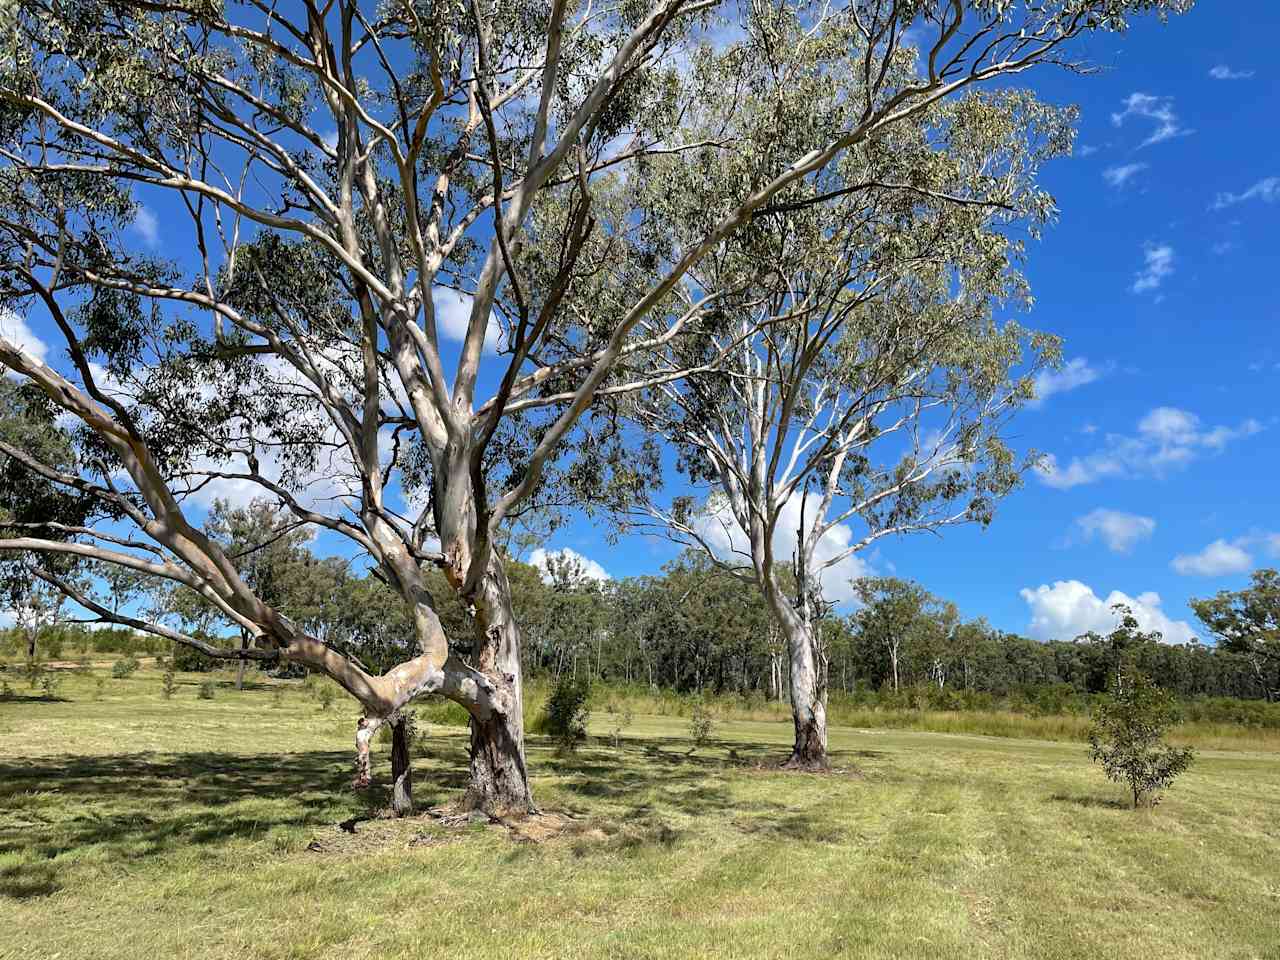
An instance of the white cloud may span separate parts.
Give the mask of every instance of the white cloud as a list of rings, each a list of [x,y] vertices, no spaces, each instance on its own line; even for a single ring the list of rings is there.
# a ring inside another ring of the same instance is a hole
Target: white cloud
[[[1156,527],[1154,518],[1103,508],[1098,508],[1076,519],[1076,523],[1087,541],[1099,536],[1113,553],[1128,553],[1138,541],[1150,538]]]
[[[528,563],[540,570],[544,581],[548,583],[553,581],[551,570],[553,564],[567,572],[571,572],[572,578],[580,582],[591,581],[603,582],[612,579],[606,570],[597,562],[567,547],[560,550],[547,552],[543,547],[532,550]]]
[[[1077,151],[1080,157],[1087,157],[1099,151],[1099,147],[1092,145],[1081,145]]]
[[[1137,175],[1150,167],[1147,163],[1138,162],[1108,168],[1104,170],[1102,176],[1109,186],[1119,189],[1125,187],[1127,183]]]
[[[1079,357],[1068,362],[1060,370],[1041,370],[1034,379],[1035,400],[1030,405],[1037,407],[1054,394],[1063,393],[1094,382],[1102,376],[1102,371],[1090,365],[1087,358]]]
[[[1180,135],[1186,135],[1192,132],[1180,126],[1179,120],[1173,109],[1173,101],[1171,97],[1154,96],[1136,91],[1123,101],[1124,110],[1118,113],[1113,113],[1111,118],[1114,126],[1119,127],[1132,117],[1155,121],[1155,130],[1140,146],[1144,147],[1156,144]]]
[[[1245,202],[1256,199],[1270,204],[1280,198],[1280,177],[1266,177],[1257,182],[1243,192],[1238,194],[1227,192],[1219,193],[1210,207],[1211,210],[1221,210]]]
[[[469,326],[473,301],[471,297],[448,288],[435,287],[431,293],[436,313],[437,326],[442,335],[450,340],[460,342],[464,340]],[[505,338],[499,324],[491,315],[487,324],[484,342],[485,349],[491,353],[496,352],[503,347]]]
[[[4,629],[13,626],[16,622],[16,613],[12,610],[0,610],[0,629]]]
[[[1249,79],[1255,76],[1255,71],[1249,70],[1233,70],[1229,65],[1221,64],[1210,69],[1209,76],[1216,80],[1232,80]]]
[[[1220,538],[1209,544],[1197,553],[1177,555],[1171,563],[1174,570],[1183,575],[1214,576],[1245,572],[1253,567],[1253,558],[1238,542],[1230,543]]]
[[[1167,244],[1155,245],[1147,244],[1144,253],[1145,262],[1143,269],[1137,272],[1131,291],[1136,294],[1158,289],[1164,280],[1173,273],[1174,249]]]
[[[1151,591],[1140,593],[1135,597],[1114,590],[1103,600],[1087,585],[1077,580],[1068,580],[1021,590],[1020,595],[1030,608],[1031,616],[1028,632],[1031,637],[1040,640],[1069,640],[1090,631],[1104,634],[1111,631],[1118,623],[1118,618],[1111,608],[1118,603],[1129,607],[1142,630],[1160,632],[1165,643],[1181,644],[1189,642],[1197,635],[1187,621],[1173,620],[1162,610],[1160,594]]]
[[[1171,468],[1184,466],[1206,452],[1219,452],[1231,441],[1256,434],[1264,428],[1259,421],[1251,418],[1234,427],[1222,425],[1203,429],[1199,417],[1187,411],[1171,407],[1156,407],[1138,422],[1136,436],[1108,434],[1101,449],[1082,457],[1074,457],[1064,467],[1052,453],[1043,458],[1038,468],[1041,481],[1052,488],[1067,489],[1109,477],[1160,474]]]
[[[836,559],[853,543],[853,530],[848,524],[840,524],[827,531],[819,541],[814,552],[814,566],[821,569],[817,574],[821,585],[823,597],[827,602],[846,603],[854,600],[853,580],[870,575],[874,572],[869,563],[856,553]],[[695,529],[721,558],[742,563],[749,555],[749,540],[726,505],[720,503],[694,523]],[[796,491],[781,509],[774,536],[773,553],[778,562],[788,563],[796,551],[803,504],[805,526],[812,527],[821,499],[815,492],[803,495]]]
[[[25,318],[10,309],[0,309],[0,336],[9,341],[41,362],[45,362],[48,352],[48,345],[32,331]]]
[[[144,243],[149,247],[154,248],[158,246],[160,241],[158,218],[151,210],[144,206],[139,206],[131,226],[141,237]]]

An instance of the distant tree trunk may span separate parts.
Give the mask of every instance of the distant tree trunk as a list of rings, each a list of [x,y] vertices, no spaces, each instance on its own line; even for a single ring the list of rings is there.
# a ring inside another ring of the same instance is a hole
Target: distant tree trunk
[[[899,690],[899,645],[896,639],[887,644],[889,650],[891,661],[893,684],[893,689],[896,694]]]
[[[243,690],[246,665],[246,660],[242,657],[238,662],[236,682],[236,690]],[[241,650],[248,650],[248,636],[246,632],[241,630]]]
[[[407,722],[402,715],[391,724],[392,734],[391,764],[392,768],[392,795],[391,808],[395,816],[400,817],[411,816],[414,811],[412,795],[412,782],[410,740]]]

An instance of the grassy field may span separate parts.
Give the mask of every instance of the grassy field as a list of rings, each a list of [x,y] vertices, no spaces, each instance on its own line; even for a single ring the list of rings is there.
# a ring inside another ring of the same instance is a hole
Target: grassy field
[[[837,773],[791,775],[768,768],[790,736],[787,723],[735,720],[718,725],[715,743],[690,755],[684,719],[637,715],[616,748],[604,738],[614,719],[598,709],[592,731],[602,736],[570,758],[558,758],[540,738],[530,744],[536,796],[550,816],[514,830],[497,825],[366,819],[387,801],[385,791],[356,796],[348,789],[354,709],[341,699],[326,711],[295,688],[278,698],[266,686],[197,699],[198,678],[183,676],[173,700],[163,700],[154,668],[126,680],[65,679],[59,703],[25,698],[0,706],[0,958],[410,958],[442,956],[498,958],[1043,958],[1156,957],[1280,959],[1280,753],[1207,750],[1156,810],[1133,813],[1074,743],[843,727],[830,732]],[[419,805],[444,803],[459,792],[466,761],[463,730],[431,726],[415,760]],[[385,746],[376,772],[386,780]]]

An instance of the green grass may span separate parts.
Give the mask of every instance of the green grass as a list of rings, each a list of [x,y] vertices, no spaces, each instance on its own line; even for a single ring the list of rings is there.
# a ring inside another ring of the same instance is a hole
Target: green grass
[[[1280,958],[1280,753],[1207,750],[1154,811],[1132,812],[1074,743],[845,727],[830,731],[837,774],[787,775],[766,765],[783,754],[790,727],[778,721],[722,721],[714,745],[690,754],[684,718],[638,714],[616,749],[601,739],[562,759],[539,737],[529,745],[536,797],[550,816],[537,843],[489,825],[446,826],[425,815],[408,821],[363,820],[387,802],[384,790],[358,796],[349,790],[354,709],[343,699],[326,711],[292,684],[277,708],[266,684],[238,693],[223,684],[212,701],[197,699],[198,676],[182,675],[173,700],[161,698],[159,671],[147,666],[130,680],[107,680],[97,701],[92,678],[66,677],[59,701],[0,702],[0,958],[433,958],[441,956],[499,958],[1097,958],[1101,957]],[[465,731],[431,725],[415,759],[416,797],[423,808],[457,796],[465,767]],[[591,731],[603,739],[615,719],[598,707]],[[375,772],[386,782],[385,752]]]

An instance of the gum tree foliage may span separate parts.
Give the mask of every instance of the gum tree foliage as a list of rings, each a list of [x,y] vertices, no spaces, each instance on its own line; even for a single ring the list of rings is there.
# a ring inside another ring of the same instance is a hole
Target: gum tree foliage
[[[1198,617],[1217,639],[1219,648],[1245,656],[1267,701],[1280,700],[1280,572],[1274,569],[1260,569],[1253,572],[1250,586],[1237,591],[1221,591],[1213,597],[1190,601],[1190,605]]]
[[[432,692],[457,700],[473,717],[468,806],[494,811],[532,808],[523,748],[519,639],[499,542],[506,523],[539,504],[621,503],[639,491],[651,465],[619,457],[623,439],[611,406],[632,391],[684,372],[650,358],[668,344],[726,333],[715,303],[740,287],[736,273],[692,272],[772,206],[824,198],[828,172],[852,156],[855,170],[941,102],[978,84],[1057,60],[1083,32],[1124,29],[1131,17],[1184,8],[1187,0],[874,0],[784,5],[785,31],[763,7],[690,0],[598,4],[407,0],[221,4],[218,0],[8,0],[0,37],[0,300],[57,333],[50,363],[0,337],[0,361],[71,423],[72,456],[47,459],[9,443],[0,452],[30,474],[33,495],[64,501],[81,529],[9,527],[0,545],[6,553],[94,559],[189,587],[254,640],[250,648],[224,647],[101,602],[97,581],[76,582],[45,564],[29,567],[98,616],[224,657],[295,661],[329,676],[364,706],[357,753],[367,759],[369,737],[413,697]],[[387,672],[374,673],[261,598],[196,518],[202,492],[219,481],[246,485],[367,557],[409,610],[415,647]],[[451,651],[426,571],[436,569],[469,613],[473,633],[466,653]],[[801,92],[820,109],[790,137],[769,137],[771,115],[795,112]],[[133,222],[141,203],[163,210],[163,248],[153,252]],[[744,157],[741,175],[721,181],[723,155]],[[460,312],[436,308],[449,290],[464,293]]]

